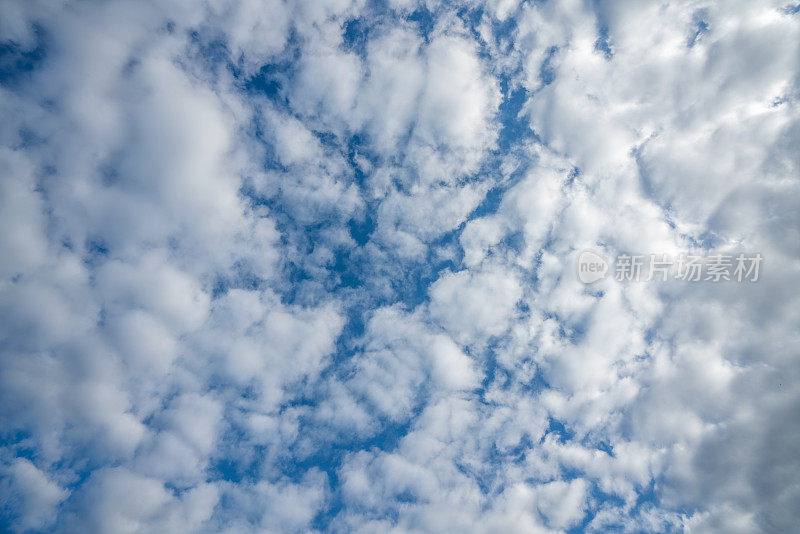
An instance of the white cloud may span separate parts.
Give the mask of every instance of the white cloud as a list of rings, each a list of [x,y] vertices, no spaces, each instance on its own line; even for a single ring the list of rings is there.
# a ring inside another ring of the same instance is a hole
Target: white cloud
[[[446,273],[432,285],[430,292],[431,298],[430,310],[431,316],[453,335],[455,339],[463,343],[480,342],[491,336],[498,336],[505,332],[514,313],[516,304],[522,295],[522,288],[513,271],[508,271],[497,268],[489,268],[483,271]]]
[[[55,521],[58,512],[57,507],[67,497],[67,492],[27,459],[17,458],[11,464],[1,466],[4,482],[0,482],[0,494],[3,500],[5,511],[10,512],[15,521],[14,530],[20,532],[35,530],[44,530],[50,528]]]
[[[640,531],[789,531],[797,523],[798,291],[797,47],[800,18],[779,2],[679,3],[615,2],[478,3],[394,2],[385,8],[366,2],[121,2],[100,5],[18,2],[0,4],[0,333],[1,521],[13,530],[141,532],[269,532],[335,530],[374,532],[554,532],[572,529]],[[761,252],[765,259],[758,284],[578,282],[574,258],[582,249],[628,253]]]
[[[241,61],[248,72],[256,71],[281,51],[288,41],[290,28],[290,14],[287,6],[282,0],[270,0],[266,3],[253,0],[243,0],[232,4],[225,2],[212,2],[213,9],[221,15],[220,26],[225,30],[234,61]]]
[[[79,515],[76,511],[67,517],[66,531],[76,528],[87,528],[98,531],[108,531],[130,533],[158,530],[173,532],[193,532],[209,518],[219,496],[218,489],[210,485],[200,485],[177,497],[156,479],[140,476],[124,468],[111,468],[96,472],[82,488],[76,499],[81,506]]]

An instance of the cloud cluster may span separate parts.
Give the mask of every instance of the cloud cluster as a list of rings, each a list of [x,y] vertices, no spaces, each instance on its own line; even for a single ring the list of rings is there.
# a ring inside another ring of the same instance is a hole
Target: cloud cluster
[[[771,0],[723,2],[370,2],[356,1],[116,2],[5,2],[0,5],[0,465],[0,527],[13,532],[555,532],[598,531],[787,532],[799,521],[800,364],[800,295],[798,58],[799,10]],[[765,263],[758,283],[621,283],[612,277],[584,286],[575,275],[575,258],[585,248],[606,254],[761,253]]]

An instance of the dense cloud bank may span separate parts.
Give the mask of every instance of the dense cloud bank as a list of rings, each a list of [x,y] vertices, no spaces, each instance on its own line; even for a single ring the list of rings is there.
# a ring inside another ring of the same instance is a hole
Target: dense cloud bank
[[[0,526],[13,532],[544,532],[595,531],[788,532],[800,524],[800,112],[800,7],[780,1],[413,1],[7,1],[0,3]],[[758,282],[623,282],[611,276],[587,286],[576,277],[575,255],[586,248],[606,254],[762,254],[764,261]]]

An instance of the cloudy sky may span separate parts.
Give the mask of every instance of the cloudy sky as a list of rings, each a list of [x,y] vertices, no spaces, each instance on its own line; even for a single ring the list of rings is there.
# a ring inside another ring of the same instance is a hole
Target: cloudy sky
[[[0,15],[0,531],[113,533],[282,532],[444,533],[665,532],[786,533],[800,523],[800,5],[793,0],[531,0],[236,0],[2,0]],[[586,249],[610,260],[620,255],[762,255],[758,281],[625,281],[610,275],[589,285],[579,280],[575,256]]]

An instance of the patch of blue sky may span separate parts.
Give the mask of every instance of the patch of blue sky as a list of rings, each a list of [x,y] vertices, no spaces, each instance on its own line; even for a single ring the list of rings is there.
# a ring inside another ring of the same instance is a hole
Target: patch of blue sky
[[[613,52],[609,35],[609,31],[607,25],[601,24],[598,28],[598,36],[595,42],[595,50],[602,52],[605,58],[609,60],[613,58]]]
[[[45,31],[41,26],[36,26],[33,31],[36,41],[34,48],[24,47],[18,43],[11,41],[0,42],[0,85],[13,88],[18,87],[18,84],[28,79],[32,72],[36,70],[47,57],[47,36]]]
[[[694,47],[701,37],[709,31],[709,24],[705,20],[700,17],[696,17],[694,31],[687,42],[687,46],[690,48]]]

